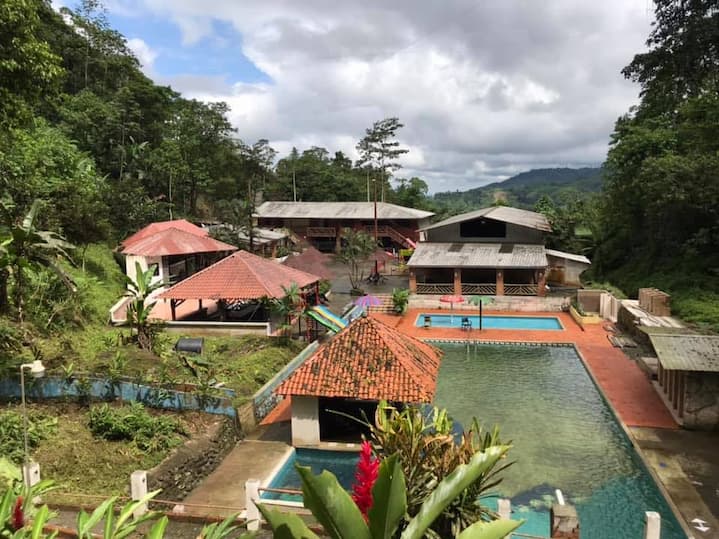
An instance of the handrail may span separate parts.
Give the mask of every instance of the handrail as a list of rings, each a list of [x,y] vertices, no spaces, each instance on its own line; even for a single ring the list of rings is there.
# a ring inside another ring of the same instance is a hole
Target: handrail
[[[450,294],[454,293],[454,283],[416,283],[416,289],[418,294]]]

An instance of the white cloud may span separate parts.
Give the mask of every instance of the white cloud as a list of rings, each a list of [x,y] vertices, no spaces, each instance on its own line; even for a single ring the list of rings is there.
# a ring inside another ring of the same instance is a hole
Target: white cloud
[[[153,64],[158,55],[158,53],[149,46],[143,39],[135,37],[127,40],[128,47],[130,48],[137,58],[146,73],[150,74],[152,71]]]
[[[643,0],[609,0],[601,3],[558,0],[551,2],[450,0],[438,2],[367,0],[361,3],[320,0],[237,1],[233,0],[124,0],[177,23],[185,43],[197,43],[213,34],[213,20],[228,22],[240,33],[244,55],[273,79],[271,83],[225,82],[221,80],[174,77],[173,85],[197,98],[227,101],[232,108],[231,117],[243,139],[269,138],[279,150],[320,145],[355,156],[354,146],[374,120],[397,115],[406,126],[400,133],[400,140],[411,149],[401,175],[418,175],[428,180],[432,190],[464,188],[492,181],[532,167],[595,164],[603,160],[614,121],[636,101],[638,88],[622,78],[620,71],[643,46],[652,20]]]

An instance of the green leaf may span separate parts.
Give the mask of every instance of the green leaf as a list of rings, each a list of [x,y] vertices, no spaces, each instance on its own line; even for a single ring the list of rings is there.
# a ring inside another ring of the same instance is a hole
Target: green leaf
[[[405,479],[397,455],[395,454],[383,460],[379,468],[378,477],[372,489],[373,504],[368,513],[370,531],[373,539],[384,539],[392,537],[407,509]]]
[[[273,539],[319,539],[317,535],[308,528],[306,524],[297,514],[291,513],[282,513],[278,511],[266,508],[262,504],[258,504],[258,508],[273,530]]]
[[[462,531],[455,539],[503,539],[525,522],[524,520],[518,521],[503,519],[487,522],[477,522]]]
[[[339,484],[334,474],[325,470],[317,476],[313,475],[309,467],[295,466],[302,481],[303,498],[304,504],[323,527],[326,533],[334,539],[342,539],[351,537],[353,539],[371,539],[370,531],[361,512],[349,495]]]
[[[47,524],[49,511],[47,505],[43,505],[38,511],[35,516],[31,535],[31,539],[40,539],[43,531],[44,526]]]
[[[499,445],[488,447],[485,451],[476,453],[467,464],[458,466],[454,471],[439,483],[435,489],[425,500],[416,516],[411,521],[401,535],[401,539],[420,539],[425,532],[448,505],[485,472],[492,469],[499,458],[506,454],[510,446]]]
[[[154,524],[145,537],[145,539],[163,539],[165,530],[169,522],[168,516],[164,516]]]
[[[83,511],[78,516],[77,532],[80,537],[86,537],[90,535],[93,529],[103,517],[108,510],[111,512],[117,497],[113,497],[106,500],[92,512],[94,513],[89,516]]]

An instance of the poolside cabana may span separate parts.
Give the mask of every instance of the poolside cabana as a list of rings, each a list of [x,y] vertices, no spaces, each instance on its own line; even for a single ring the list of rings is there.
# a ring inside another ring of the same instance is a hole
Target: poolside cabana
[[[152,223],[124,240],[121,245],[121,253],[125,256],[126,274],[131,280],[136,280],[136,264],[139,263],[141,270],[145,271],[154,264],[157,268],[153,282],[160,282],[168,285],[176,283],[218,261],[237,249],[238,247],[210,238],[206,230],[184,220]]]
[[[658,357],[658,390],[680,424],[687,428],[707,430],[719,430],[719,336],[689,334],[684,330],[668,330],[664,328],[655,328],[647,332],[651,343]]]
[[[307,295],[318,294],[319,276],[285,266],[245,251],[239,251],[188,278],[159,295],[160,299],[169,300],[172,320],[176,320],[176,307],[189,299],[198,301],[198,311],[203,311],[203,300],[216,304],[220,321],[235,320],[254,306],[257,313],[265,299],[280,299],[286,296],[285,289],[295,284]],[[268,312],[262,314],[266,322]]]
[[[399,403],[431,403],[434,397],[442,352],[431,345],[401,333],[371,317],[361,317],[353,322],[315,352],[284,382],[276,389],[277,393],[291,396],[292,424],[292,438],[294,446],[316,446],[323,440],[358,438],[359,432],[357,423],[332,412],[337,411],[357,417],[363,412],[372,419],[378,401],[383,400]]]

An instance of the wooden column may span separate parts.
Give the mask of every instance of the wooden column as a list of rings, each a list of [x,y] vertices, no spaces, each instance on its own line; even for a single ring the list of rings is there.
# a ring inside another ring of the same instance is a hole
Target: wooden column
[[[538,288],[537,293],[538,296],[543,297],[546,295],[546,271],[543,269],[538,269],[537,272],[537,284]]]
[[[171,299],[170,301],[171,317],[174,322],[176,319],[176,304],[174,299]]]
[[[461,295],[462,293],[461,269],[455,267],[454,272],[454,294],[457,295]]]
[[[409,271],[409,289],[411,293],[416,293],[417,291],[417,286],[416,271],[414,268],[410,268]]]
[[[684,405],[686,390],[686,381],[687,371],[679,371],[679,380],[678,403],[678,411],[677,411],[679,418],[683,418]]]
[[[496,269],[496,296],[504,296],[504,275],[502,269]]]
[[[336,227],[336,237],[335,252],[339,254],[341,252],[342,242],[342,228],[339,224]]]

